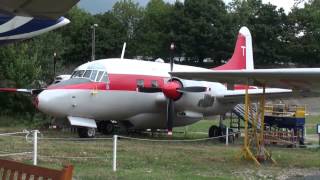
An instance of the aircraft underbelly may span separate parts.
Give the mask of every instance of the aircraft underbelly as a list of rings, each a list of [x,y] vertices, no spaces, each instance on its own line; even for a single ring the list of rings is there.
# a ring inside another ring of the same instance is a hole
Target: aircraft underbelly
[[[166,116],[165,112],[161,112],[163,113],[142,113],[135,116],[131,117],[127,119],[131,123],[133,124],[133,128],[136,129],[165,129],[167,126]],[[200,118],[180,117],[175,117],[175,120],[173,126],[176,127],[189,125],[197,122],[202,119]]]
[[[103,91],[81,90],[65,90],[54,90],[46,91],[43,95],[42,101],[46,102],[39,102],[39,109],[44,112],[53,116],[58,117],[64,117],[68,116],[81,117],[91,118],[97,120],[109,120],[126,119],[141,113],[141,112],[148,113],[155,113],[159,112],[165,105],[159,104],[156,99],[158,95],[152,94],[148,94],[129,91]]]

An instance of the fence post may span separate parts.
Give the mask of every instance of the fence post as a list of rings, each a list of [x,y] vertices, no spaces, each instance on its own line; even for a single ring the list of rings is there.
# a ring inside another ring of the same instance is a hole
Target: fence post
[[[117,161],[117,141],[118,137],[119,136],[115,135],[113,137],[113,170],[115,173],[117,169],[116,165],[117,167],[116,159]]]
[[[228,142],[229,144],[228,140],[229,142],[229,133],[228,129],[230,128],[226,127],[226,146],[228,146]]]
[[[34,130],[33,133],[33,165],[37,165],[37,150],[38,146],[37,148],[38,144],[37,146],[38,142],[38,138],[37,136],[39,132],[38,130]]]

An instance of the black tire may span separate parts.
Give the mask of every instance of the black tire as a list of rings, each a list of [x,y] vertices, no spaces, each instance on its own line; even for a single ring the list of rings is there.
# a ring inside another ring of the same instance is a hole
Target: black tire
[[[219,135],[217,136],[223,136],[225,137],[220,137],[219,140],[221,142],[225,142],[226,140],[226,136],[225,138],[226,132],[226,128],[223,127],[222,129],[220,126],[219,131]]]
[[[228,131],[229,135],[228,139],[229,143],[234,143],[235,139],[235,134],[234,136],[233,132],[234,134],[233,129],[229,129]]]
[[[213,125],[209,128],[208,136],[211,138],[211,137],[215,137],[219,136],[219,128],[217,126]]]
[[[110,121],[101,121],[99,124],[99,128],[100,132],[106,135],[114,134],[113,133],[115,128],[114,124]]]
[[[79,127],[78,130],[78,134],[80,138],[94,138],[95,136],[96,131],[95,128],[81,127]]]

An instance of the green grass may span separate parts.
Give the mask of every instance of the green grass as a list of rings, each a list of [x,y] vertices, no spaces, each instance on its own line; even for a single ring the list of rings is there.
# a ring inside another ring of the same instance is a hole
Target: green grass
[[[112,140],[86,141],[39,140],[39,165],[59,169],[65,164],[71,163],[75,166],[74,179],[86,180],[95,179],[134,179],[176,179],[180,180],[191,179],[219,179],[223,180],[236,179],[275,179],[283,176],[288,177],[299,176],[310,173],[319,173],[320,163],[320,149],[307,149],[303,148],[293,149],[275,147],[269,148],[274,158],[277,162],[277,166],[269,163],[263,164],[260,168],[251,162],[240,158],[241,140],[237,143],[226,146],[215,140],[209,140],[197,142],[149,142],[123,139],[119,139],[118,146],[118,172],[112,172]],[[32,150],[32,144],[26,142],[22,137],[0,137],[0,154],[6,152],[15,152],[28,151]],[[172,139],[187,139],[207,137],[205,133],[212,124],[217,123],[217,121],[201,121],[188,127],[188,134],[176,133]],[[44,137],[76,137],[77,134],[50,130],[41,132]],[[0,132],[19,131],[24,127],[1,127]],[[16,156],[12,159],[31,163],[31,156]],[[164,136],[159,135],[153,138],[148,136],[142,138],[164,139]],[[185,128],[176,128],[175,132],[183,132]],[[306,122],[317,123],[316,118]],[[72,157],[88,157],[82,159]],[[94,159],[87,158],[94,157]]]

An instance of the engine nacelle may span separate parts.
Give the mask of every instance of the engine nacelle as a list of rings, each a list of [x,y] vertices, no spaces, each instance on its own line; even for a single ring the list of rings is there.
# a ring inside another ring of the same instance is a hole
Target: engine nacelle
[[[223,104],[217,100],[217,97],[219,97],[223,96],[224,92],[227,91],[227,87],[220,83],[207,82],[201,81],[183,80],[179,80],[182,84],[183,87],[187,87],[196,86],[206,87],[207,90],[204,92],[184,92],[180,98],[175,103],[175,107],[177,112],[181,112],[183,114],[185,114],[183,112],[189,112],[200,113],[204,115],[202,116],[209,116],[221,114],[226,112],[231,109],[233,105]]]

